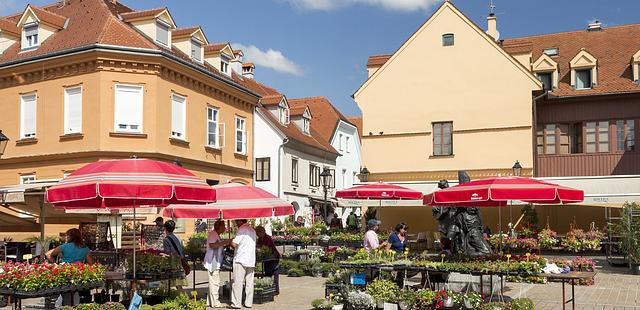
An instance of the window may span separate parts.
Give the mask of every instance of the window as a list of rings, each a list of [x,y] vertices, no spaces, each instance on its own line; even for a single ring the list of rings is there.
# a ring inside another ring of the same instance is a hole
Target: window
[[[546,72],[542,73],[538,73],[536,74],[538,78],[542,83],[543,84],[543,88],[545,91],[549,91],[552,90],[552,73],[550,72]]]
[[[221,56],[221,58],[220,71],[223,73],[227,73],[228,75],[229,59],[225,56]]]
[[[203,61],[202,60],[202,44],[198,41],[194,39],[192,39],[191,42],[191,58],[199,62]]]
[[[30,48],[35,47],[39,45],[38,30],[39,27],[37,23],[33,23],[24,26],[25,37],[25,41],[26,45],[24,48]]]
[[[256,181],[269,181],[270,179],[270,158],[256,158]]]
[[[281,106],[279,108],[279,120],[281,124],[288,124],[290,121],[290,110],[285,107]]]
[[[23,95],[21,97],[21,133],[20,138],[23,139],[36,138],[36,106],[37,95],[34,93],[31,94]]]
[[[544,132],[545,138],[545,154],[555,154],[556,152],[556,130],[555,132],[556,127],[555,124],[548,124],[546,125],[545,126]]]
[[[171,137],[183,140],[185,140],[186,132],[186,97],[174,94],[172,96],[172,124]]]
[[[340,132],[339,137],[339,151],[343,151],[343,136]]]
[[[159,20],[156,20],[156,42],[157,42],[165,46],[169,46],[169,25],[163,21]]]
[[[634,120],[617,120],[616,123],[616,151],[635,151],[635,124]]]
[[[292,178],[291,180],[293,184],[298,184],[298,159],[296,158],[292,158]]]
[[[219,110],[212,107],[207,107],[207,145],[211,147],[218,148],[220,147],[220,142],[219,127],[220,125],[218,120],[219,118]]]
[[[543,50],[543,53],[549,56],[557,56],[559,53],[559,49],[557,48],[547,48]]]
[[[26,175],[21,175],[20,178],[20,184],[25,184],[34,183],[36,180],[36,175],[34,174],[28,174]]]
[[[310,119],[306,118],[303,118],[303,132],[306,134],[310,134]]]
[[[578,136],[576,138],[576,134],[574,130],[573,124],[547,124],[541,127],[538,127],[537,136],[537,154],[566,154],[578,152],[578,147],[576,144],[581,142],[580,136],[581,130],[577,132]]]
[[[310,164],[309,169],[309,185],[312,187],[319,187],[320,185],[320,167],[314,164]]]
[[[73,134],[82,132],[82,86],[76,87],[69,87],[64,90],[64,134]]]
[[[445,34],[443,35],[442,36],[442,45],[445,46],[453,46],[454,44],[454,34]]]
[[[350,137],[348,136],[344,137],[346,138],[345,143],[346,152],[349,153],[350,153]]]
[[[581,70],[576,70],[575,73],[575,77],[576,79],[575,84],[575,88],[578,89],[588,89],[592,88],[592,69],[583,69]]]
[[[330,180],[330,185],[329,183],[328,188],[333,189],[335,188],[335,182],[336,180],[335,175],[336,177],[335,169],[324,168],[328,170],[330,175],[331,175]]]
[[[438,123],[433,123],[433,156],[445,156],[453,154],[452,149],[452,122],[442,122]]]
[[[142,133],[143,107],[143,86],[125,85],[120,84],[115,86],[115,125],[114,130],[117,132]]]
[[[607,152],[609,151],[609,123],[606,121],[601,121],[599,122],[588,122],[585,124],[586,148],[586,153]]]
[[[246,120],[243,118],[236,116],[235,121],[236,119],[236,147],[235,152],[239,154],[246,155],[247,151],[247,139],[246,124]]]

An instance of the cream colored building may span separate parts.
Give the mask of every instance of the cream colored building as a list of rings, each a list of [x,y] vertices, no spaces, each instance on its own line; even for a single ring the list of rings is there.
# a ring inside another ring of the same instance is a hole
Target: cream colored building
[[[450,2],[446,1],[393,54],[370,57],[367,67],[369,77],[353,96],[363,115],[362,144],[363,164],[370,172],[369,181],[382,181],[403,184],[427,193],[435,189],[437,181],[442,179],[457,180],[457,170],[466,170],[473,179],[501,175],[511,175],[514,162],[519,161],[523,167],[522,176],[532,176],[534,161],[533,138],[533,103],[532,93],[542,89],[542,85],[530,71],[496,43],[495,18],[488,18],[491,30],[487,33],[471,21]],[[385,228],[404,220],[417,229],[433,229],[435,224],[430,215],[430,207],[405,207],[403,212],[397,208],[381,209]]]
[[[0,129],[11,140],[0,160],[0,198],[6,207],[0,210],[0,234],[16,241],[39,233],[43,187],[84,165],[102,159],[127,158],[134,156],[178,163],[212,185],[232,181],[251,184],[253,176],[253,151],[252,146],[253,112],[259,96],[232,78],[231,73],[219,71],[224,67],[222,58],[206,57],[207,38],[200,27],[177,29],[168,9],[134,11],[116,0],[71,1],[61,8],[56,4],[44,7],[28,6],[23,13],[12,15],[0,20],[0,35],[13,38],[13,44],[0,46],[0,92],[1,102]],[[45,209],[45,235],[55,235],[83,221],[97,219],[92,215],[66,215],[47,205]],[[192,232],[192,225],[186,225],[184,232]],[[148,215],[147,220],[152,221],[156,215]],[[16,35],[22,33],[22,41]]]

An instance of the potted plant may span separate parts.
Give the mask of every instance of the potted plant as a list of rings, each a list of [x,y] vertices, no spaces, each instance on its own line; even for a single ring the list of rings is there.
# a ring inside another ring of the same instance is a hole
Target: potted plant
[[[635,203],[625,203],[622,210],[620,223],[610,224],[612,231],[621,237],[621,241],[620,246],[622,250],[626,255],[629,262],[631,273],[635,275],[640,275],[640,205],[634,202]]]
[[[313,309],[326,310],[332,310],[336,303],[333,301],[325,299],[314,299],[311,304],[313,308]]]
[[[407,310],[411,308],[415,302],[416,300],[416,294],[417,293],[412,290],[402,290],[398,298],[398,307],[402,310]]]
[[[513,299],[510,305],[510,310],[534,310],[535,308],[534,302],[531,299],[527,298],[515,298],[517,299]]]
[[[364,292],[354,291],[348,293],[347,298],[348,310],[373,310],[376,305],[375,301],[372,296]]]
[[[396,305],[397,298],[396,296],[399,290],[398,286],[394,281],[377,279],[368,285],[365,292],[372,296],[377,303],[379,308],[389,309],[393,309],[397,308],[397,303]]]
[[[415,301],[412,309],[432,309],[435,301],[436,293],[433,291],[425,289],[421,289],[416,292]]]

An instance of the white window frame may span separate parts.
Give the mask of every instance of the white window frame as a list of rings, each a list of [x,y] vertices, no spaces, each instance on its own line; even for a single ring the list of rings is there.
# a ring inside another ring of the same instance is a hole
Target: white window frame
[[[340,132],[338,137],[339,145],[339,151],[343,151],[343,134],[341,133]]]
[[[191,45],[191,58],[196,61],[199,62],[203,62],[202,56],[203,48],[204,48],[203,43],[198,40],[194,38],[193,37],[190,41]],[[198,47],[197,49],[194,47]]]
[[[187,116],[186,118],[187,108],[187,97],[174,92],[171,97],[171,108],[172,106],[171,114],[172,112],[171,136],[172,138],[182,140],[186,140],[186,124]],[[181,108],[182,118],[182,128],[177,128],[181,131],[174,131],[174,125],[173,121],[176,107],[174,103],[179,102],[175,100],[176,98],[184,101]]]
[[[34,22],[35,23],[30,23],[23,26],[23,30],[25,34],[25,45],[22,49],[28,49],[35,48],[39,46],[40,46],[39,29],[39,24]],[[36,31],[36,35],[27,35],[27,28],[33,28],[31,27],[35,27]]]
[[[577,90],[583,90],[592,89],[594,85],[594,68],[588,67],[584,67],[586,68],[578,68],[574,69],[575,73],[574,72],[575,79],[574,83],[576,91]],[[584,72],[587,71],[589,75],[589,83],[588,87],[578,87],[578,72]]]
[[[206,115],[207,120],[206,127],[206,144],[208,147],[220,149],[220,129],[219,116],[220,110],[216,108],[211,106],[207,106]],[[209,131],[211,125],[215,128],[213,141],[210,140],[209,136],[210,132]]]
[[[309,119],[305,117],[303,119],[303,132],[308,135],[310,134],[310,119]]]
[[[221,63],[220,66],[220,70],[222,73],[229,74],[229,63],[230,59],[224,55],[221,55],[220,59]]]
[[[235,142],[234,146],[235,150],[235,153],[243,155],[247,155],[247,136],[248,138],[246,127],[246,118],[238,116],[235,116]],[[242,149],[238,151],[238,142],[241,142],[241,145]],[[242,140],[243,141],[238,141],[238,135],[239,133]],[[240,123],[242,128],[241,127],[240,129],[238,125],[240,121]]]
[[[19,180],[21,185],[22,184],[28,184],[35,183],[36,179],[36,174],[23,174],[25,175],[20,175]]]
[[[82,133],[83,119],[83,89],[82,84],[78,86],[71,86],[64,89],[64,135],[71,134],[77,134]],[[70,118],[69,96],[69,92],[74,91],[79,89],[80,93],[80,107],[79,111],[80,115],[80,124],[79,129],[75,130],[71,127],[69,122]]]
[[[22,94],[20,98],[21,103],[20,108],[21,109],[20,116],[20,139],[31,139],[36,138],[37,134],[37,107],[38,109],[37,100],[37,92],[31,92],[33,93]],[[25,132],[25,97],[31,97],[32,95],[34,99],[33,101],[34,106],[33,125],[33,132]]]
[[[345,148],[347,153],[350,153],[350,138],[347,134],[347,136],[345,136]]]
[[[167,23],[160,19],[156,19],[155,25],[156,27],[156,35],[155,42],[159,43],[161,45],[167,47],[169,47],[170,42],[171,30],[171,26]],[[166,43],[161,41],[159,38],[159,28],[166,28],[167,37],[166,38]]]
[[[125,133],[143,133],[144,113],[144,86],[140,85],[132,84],[115,84],[114,89],[114,132]],[[138,88],[141,95],[141,100],[139,104],[140,114],[140,123],[139,128],[135,129],[128,128],[119,128],[118,120],[117,117],[118,113],[117,108],[118,106],[117,101],[118,87],[129,88]]]

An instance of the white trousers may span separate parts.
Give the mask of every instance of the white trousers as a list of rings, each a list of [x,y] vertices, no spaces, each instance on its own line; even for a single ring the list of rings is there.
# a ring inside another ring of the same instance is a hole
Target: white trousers
[[[231,299],[232,303],[232,307],[237,308],[242,307],[242,303],[243,283],[245,287],[245,299],[244,306],[251,307],[253,302],[254,286],[254,275],[255,267],[245,267],[238,263],[233,263],[233,273],[232,294]]]
[[[208,277],[209,285],[207,299],[207,306],[212,307],[217,307],[221,305],[219,298],[220,276],[219,270],[208,271]]]

